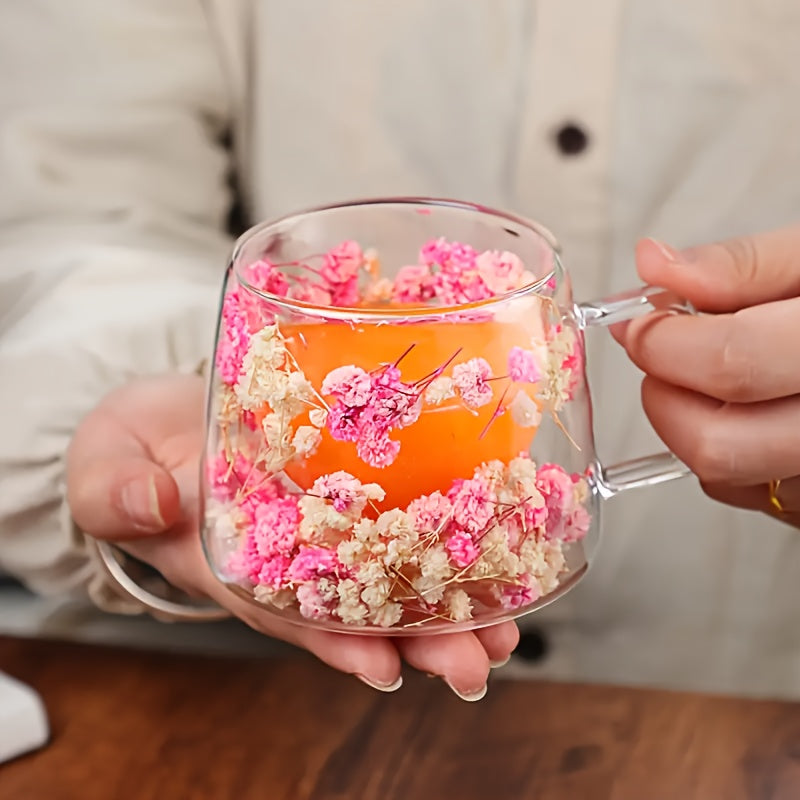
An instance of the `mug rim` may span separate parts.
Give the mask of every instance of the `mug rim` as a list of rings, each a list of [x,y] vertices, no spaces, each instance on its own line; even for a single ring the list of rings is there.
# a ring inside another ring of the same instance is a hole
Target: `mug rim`
[[[329,320],[362,321],[375,323],[414,320],[438,319],[478,312],[530,295],[539,295],[557,275],[563,272],[558,241],[546,227],[530,219],[476,203],[437,197],[409,196],[355,199],[321,205],[289,213],[277,218],[256,224],[239,236],[235,242],[229,263],[238,283],[248,291],[288,313]],[[280,296],[254,286],[241,275],[239,262],[244,249],[254,238],[273,227],[313,214],[363,206],[386,206],[390,205],[427,206],[449,208],[476,213],[508,221],[526,229],[541,239],[550,250],[554,259],[554,268],[540,278],[514,290],[472,302],[431,307],[425,306],[406,308],[365,308],[322,305]]]

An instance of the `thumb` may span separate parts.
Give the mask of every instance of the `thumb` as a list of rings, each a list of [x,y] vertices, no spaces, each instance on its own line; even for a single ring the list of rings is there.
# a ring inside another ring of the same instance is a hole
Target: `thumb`
[[[74,521],[82,531],[97,538],[111,540],[124,540],[165,531],[174,525],[180,517],[180,499],[177,484],[171,475],[144,455],[134,453],[109,456],[82,452],[81,442],[77,442],[78,446],[68,458],[67,499]]]
[[[652,239],[646,239],[638,243],[636,250],[637,269],[641,278],[647,283],[671,290],[690,301],[698,310],[712,312],[731,312],[746,307],[781,300],[800,295],[800,224],[774,231],[725,241],[679,251]]]

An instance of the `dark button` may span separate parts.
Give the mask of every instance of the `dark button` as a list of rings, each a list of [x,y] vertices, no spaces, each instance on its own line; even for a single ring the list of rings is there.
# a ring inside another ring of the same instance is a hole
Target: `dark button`
[[[549,649],[547,641],[544,636],[540,631],[534,629],[521,632],[520,640],[513,654],[524,660],[531,662],[539,661],[545,658]]]
[[[567,123],[556,132],[556,142],[559,149],[562,154],[572,156],[580,154],[586,149],[589,143],[589,139],[587,133],[580,127],[573,123]]]

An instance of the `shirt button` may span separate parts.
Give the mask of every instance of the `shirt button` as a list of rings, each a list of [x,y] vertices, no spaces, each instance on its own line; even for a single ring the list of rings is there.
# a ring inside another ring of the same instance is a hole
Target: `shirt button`
[[[555,140],[559,150],[563,155],[572,156],[582,153],[588,146],[589,142],[589,138],[587,134],[581,127],[574,123],[567,123],[560,128],[556,133]]]

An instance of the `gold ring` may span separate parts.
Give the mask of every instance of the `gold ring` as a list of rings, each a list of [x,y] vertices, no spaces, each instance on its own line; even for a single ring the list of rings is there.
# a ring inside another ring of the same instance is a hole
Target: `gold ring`
[[[785,513],[785,509],[779,498],[777,496],[781,483],[781,479],[779,479],[769,481],[769,500],[771,505],[777,512],[782,514]]]

